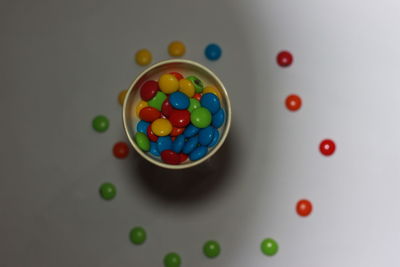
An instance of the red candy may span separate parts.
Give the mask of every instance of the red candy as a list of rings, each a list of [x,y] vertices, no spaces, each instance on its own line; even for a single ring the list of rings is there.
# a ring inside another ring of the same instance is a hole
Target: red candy
[[[183,133],[185,129],[186,128],[181,128],[173,127],[173,128],[170,134],[172,136],[177,136]]]
[[[180,161],[181,163],[187,160],[188,156],[188,155],[184,153],[180,153],[179,155],[180,157]]]
[[[149,122],[151,122],[159,118],[160,118],[161,114],[158,110],[152,107],[146,107],[140,110],[139,117],[143,120]]]
[[[335,143],[332,140],[328,139],[324,139],[320,144],[320,151],[323,155],[328,156],[332,155],[335,151],[336,147]]]
[[[199,101],[201,100],[202,95],[199,93],[195,93],[197,94],[194,94],[193,98]]]
[[[167,99],[163,102],[162,107],[162,109],[161,110],[163,115],[166,115],[164,116],[169,117],[172,113],[174,110],[174,109],[171,105],[168,99]]]
[[[147,135],[150,140],[154,142],[157,142],[158,138],[158,136],[153,133],[151,129],[151,124],[150,124],[147,129]]]
[[[296,206],[296,210],[298,214],[299,215],[303,217],[310,215],[310,214],[312,211],[312,204],[309,200],[303,199],[299,201],[298,202]]]
[[[141,88],[140,93],[142,99],[146,101],[148,101],[152,99],[156,94],[159,89],[158,82],[151,80],[147,81],[146,81]]]
[[[283,51],[279,52],[276,59],[279,66],[280,65],[282,67],[287,67],[291,65],[293,61],[293,57],[291,53],[287,51]]]
[[[113,148],[113,153],[115,157],[122,159],[127,157],[129,153],[129,148],[127,144],[123,142],[119,142],[115,144]]]
[[[301,109],[300,108],[302,104],[301,98],[297,95],[293,94],[287,97],[285,102],[287,109],[291,111],[295,111],[299,109]]]
[[[181,161],[181,156],[175,152],[171,150],[164,150],[161,154],[161,159],[166,163],[176,165],[180,163]]]
[[[174,76],[178,79],[176,80],[180,80],[184,78],[185,77],[181,76],[183,75],[177,72],[170,72],[169,74],[175,75]]]
[[[171,123],[173,126],[178,128],[182,128],[186,126],[190,123],[190,117],[191,115],[189,111],[187,110],[174,110],[174,112],[170,115],[169,119]]]

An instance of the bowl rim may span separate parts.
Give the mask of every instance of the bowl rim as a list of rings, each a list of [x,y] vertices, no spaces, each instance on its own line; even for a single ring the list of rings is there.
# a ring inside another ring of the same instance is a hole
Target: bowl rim
[[[221,147],[225,141],[227,137],[231,127],[231,120],[232,114],[230,100],[228,94],[224,85],[220,79],[209,69],[201,64],[191,60],[183,59],[170,59],[161,61],[152,65],[140,73],[134,80],[131,84],[126,94],[123,105],[122,112],[122,117],[125,133],[134,149],[145,159],[150,162],[160,167],[168,169],[176,169],[174,170],[190,168],[198,165],[204,162],[213,156]],[[174,63],[187,64],[202,69],[206,74],[210,76],[218,83],[215,85],[222,89],[222,93],[226,103],[226,119],[225,117],[226,123],[225,129],[217,145],[206,156],[199,160],[191,162],[187,164],[182,164],[174,165],[165,163],[157,160],[151,157],[144,152],[139,148],[134,140],[133,135],[132,137],[128,128],[128,117],[126,116],[128,107],[127,104],[130,97],[133,97],[133,93],[131,96],[133,89],[140,79],[149,72],[153,70],[166,64]]]

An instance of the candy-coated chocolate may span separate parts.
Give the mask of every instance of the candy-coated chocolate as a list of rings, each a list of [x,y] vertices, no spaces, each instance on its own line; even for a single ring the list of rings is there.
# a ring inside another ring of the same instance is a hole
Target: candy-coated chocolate
[[[293,61],[293,57],[291,53],[288,51],[283,51],[279,52],[276,59],[279,66],[280,65],[282,67],[287,67],[291,65]]]
[[[149,152],[153,155],[156,156],[160,156],[160,152],[158,151],[158,147],[157,143],[153,142],[150,142],[150,148]]]
[[[129,153],[129,149],[128,145],[124,142],[118,142],[114,145],[113,149],[113,153],[115,157],[122,159],[127,157]],[[140,134],[142,134],[141,132]]]
[[[216,113],[212,115],[212,125],[216,128],[218,128],[222,126],[225,120],[225,113],[223,109],[221,107]]]
[[[135,59],[137,64],[143,66],[150,64],[152,60],[152,55],[150,51],[146,49],[142,49],[138,51],[137,51],[135,55]]]
[[[151,126],[151,130],[155,135],[160,136],[166,136],[170,134],[172,130],[172,126],[171,122],[167,119],[160,118],[152,122]],[[152,141],[154,141],[153,139]]]
[[[185,143],[185,137],[182,135],[178,135],[180,136],[177,136],[175,140],[173,142],[172,146],[172,150],[177,153],[180,153]]]
[[[184,132],[185,128],[181,128],[173,127],[173,128],[170,134],[172,136],[176,136],[180,135]]]
[[[107,117],[103,115],[99,115],[95,117],[92,122],[92,127],[98,132],[105,132],[109,127],[109,121]]]
[[[147,132],[148,127],[150,126],[150,122],[147,122],[143,120],[139,121],[136,128],[138,133],[139,132],[146,134]]]
[[[202,129],[200,129],[199,134],[199,143],[204,146],[207,146],[212,140],[214,136],[214,131],[215,133],[214,127],[210,126],[207,127]]]
[[[204,52],[206,57],[207,58],[212,61],[216,61],[217,60],[221,57],[222,53],[220,46],[214,43],[213,43],[211,44],[210,44],[206,47]]]
[[[194,150],[190,152],[189,157],[189,158],[191,161],[195,161],[200,159],[204,157],[207,153],[208,152],[208,148],[204,146],[199,146],[194,149]]]
[[[264,239],[261,244],[261,250],[264,254],[268,256],[272,256],[276,254],[278,251],[278,244],[275,240],[271,238],[266,238],[268,239]]]
[[[142,120],[149,122],[151,122],[159,118],[160,118],[161,115],[160,111],[153,107],[145,107],[140,111],[139,116]]]
[[[135,135],[135,142],[141,150],[146,152],[150,150],[150,142],[146,134],[139,132],[138,131]]]
[[[189,111],[187,110],[174,110],[170,116],[169,119],[171,123],[174,127],[181,128],[185,127],[189,124],[191,119],[191,115]]]
[[[213,114],[215,114],[220,108],[220,102],[218,98],[215,94],[211,93],[205,93],[207,94],[203,94],[201,99],[200,102],[201,106],[206,108]]]
[[[325,156],[330,156],[335,152],[336,146],[333,140],[328,139],[324,139],[320,144],[320,152]]]
[[[204,128],[210,125],[212,118],[211,113],[207,108],[201,107],[200,108],[193,110],[193,112],[191,114],[191,123],[195,126],[199,128]]]
[[[212,86],[206,86],[203,90],[203,94],[209,93],[213,93],[214,94],[218,97],[221,102],[222,100],[222,96],[219,90],[216,88]]]
[[[186,154],[188,154],[193,151],[193,150],[198,144],[198,137],[197,135],[190,138],[185,142],[182,152]]]
[[[164,266],[167,267],[180,267],[181,263],[181,259],[179,255],[177,253],[171,252],[172,253],[168,253],[164,258]]]
[[[192,82],[195,88],[195,92],[197,93],[201,93],[203,90],[204,86],[201,80],[195,76],[188,76],[190,77],[186,77],[186,79]]]
[[[188,109],[189,112],[194,112],[192,111],[198,108],[201,107],[200,103],[197,99],[193,98],[190,98],[189,102],[190,100],[190,103]]]
[[[182,163],[188,159],[188,155],[183,153],[178,154],[180,155],[180,157],[181,163]]]
[[[199,101],[201,100],[202,95],[200,93],[196,93],[193,97],[195,99]]]
[[[170,150],[172,147],[172,141],[170,136],[162,136],[158,138],[157,142],[157,146],[158,150],[160,153],[165,150]]]
[[[312,209],[312,204],[309,200],[305,199],[303,199],[298,201],[296,206],[296,210],[299,216],[305,217],[311,214],[313,207]]]
[[[195,93],[195,88],[192,82],[186,79],[183,79],[179,80],[179,91],[183,93],[189,97],[193,97]]]
[[[174,75],[177,79],[178,81],[184,78],[183,75],[177,72],[172,72],[168,73]]]
[[[142,99],[146,101],[148,101],[154,97],[159,90],[158,84],[159,83],[153,80],[147,80],[142,86],[140,90],[140,94]]]
[[[219,243],[213,240],[210,240],[205,243],[203,247],[203,252],[205,256],[209,258],[213,258],[217,257],[220,253],[221,249]]]
[[[148,101],[148,105],[155,108],[160,111],[161,111],[162,106],[163,102],[167,99],[167,97],[163,92],[159,91],[158,91],[154,97],[150,100]]]
[[[208,147],[212,147],[216,145],[218,143],[220,135],[218,130],[214,128],[214,132],[213,139],[211,141],[208,145]]]
[[[160,77],[159,82],[159,86],[160,90],[166,94],[170,94],[177,91],[179,88],[179,82],[177,78],[174,75],[170,74],[164,74]]]
[[[161,159],[166,163],[176,165],[180,163],[181,162],[180,155],[177,153],[171,150],[163,150],[165,151],[161,152]]]
[[[163,102],[161,111],[164,116],[168,118],[172,113],[174,110],[174,109],[171,105],[168,98]]]
[[[130,239],[133,244],[138,245],[142,244],[145,242],[146,238],[147,237],[146,232],[143,227],[135,227],[131,229],[130,234]]]
[[[146,101],[142,100],[141,100],[136,107],[135,112],[136,110],[136,115],[139,116],[141,110],[149,105],[148,104]]]
[[[129,90],[123,90],[119,93],[118,98],[118,102],[121,104],[119,105],[123,105],[126,95],[128,91]]]
[[[151,128],[153,127],[150,125],[149,125],[146,132],[147,133],[147,137],[148,137],[150,141],[156,142],[158,140],[158,136],[154,134],[154,133]]]
[[[168,51],[170,55],[170,56],[175,57],[180,57],[184,55],[186,50],[185,45],[180,41],[174,41],[170,43],[168,47]]]
[[[292,111],[296,111],[301,108],[302,103],[301,99],[298,95],[292,94],[293,95],[289,95],[286,99],[285,104],[288,110]]]
[[[195,126],[191,124],[189,124],[186,128],[183,134],[186,138],[187,138],[191,137],[195,135],[199,132],[199,128],[198,128]]]
[[[190,103],[188,96],[183,93],[178,91],[173,93],[169,96],[169,101],[172,107],[179,110],[183,110],[188,108]]]
[[[100,189],[99,189],[101,197],[106,200],[110,200],[114,198],[115,198],[116,194],[116,188],[114,184],[110,183],[103,183],[100,187]]]

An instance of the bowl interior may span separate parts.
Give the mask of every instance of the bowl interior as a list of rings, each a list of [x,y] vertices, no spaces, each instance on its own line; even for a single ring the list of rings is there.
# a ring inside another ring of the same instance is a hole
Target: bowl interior
[[[205,67],[195,62],[187,60],[169,60],[155,64],[140,74],[132,84],[127,93],[123,107],[123,120],[126,133],[131,143],[137,152],[147,160],[161,167],[172,169],[181,169],[195,166],[203,162],[212,156],[221,146],[225,140],[229,130],[231,121],[231,109],[228,95],[222,83],[215,74]],[[136,126],[140,120],[136,113],[136,107],[141,100],[140,93],[141,86],[148,80],[154,80],[158,81],[161,75],[167,73],[176,71],[180,73],[185,77],[193,75],[199,78],[205,86],[211,85],[218,89],[222,96],[221,107],[224,109],[226,116],[224,125],[219,128],[220,135],[220,139],[217,145],[210,149],[207,155],[201,159],[193,162],[189,160],[178,165],[172,165],[164,163],[161,159],[143,151],[137,146],[134,140],[134,137],[137,131]]]

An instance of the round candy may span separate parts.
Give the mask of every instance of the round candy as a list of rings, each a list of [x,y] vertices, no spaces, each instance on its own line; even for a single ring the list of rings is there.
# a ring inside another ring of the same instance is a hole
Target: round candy
[[[215,132],[213,127],[212,126],[208,126],[208,127],[201,129],[200,128],[199,135],[199,143],[204,146],[207,146],[212,140],[214,136],[214,132]]]
[[[156,120],[151,124],[151,129],[154,134],[158,136],[166,136],[170,134],[172,130],[172,126],[171,122],[167,119],[160,118]]]
[[[193,136],[197,134],[199,132],[199,128],[195,127],[195,126],[191,124],[187,126],[183,134],[184,136],[188,138]]]
[[[203,247],[203,251],[206,257],[207,256],[209,258],[213,258],[217,257],[220,253],[221,249],[219,243],[215,241],[211,240],[206,242]]]
[[[301,108],[302,103],[301,99],[298,95],[292,94],[287,97],[285,103],[288,110],[292,111],[296,111]]]
[[[204,94],[208,93],[212,93],[216,95],[219,99],[220,101],[222,100],[222,96],[218,89],[214,88],[216,87],[211,86],[207,86],[204,88],[202,93]]]
[[[188,109],[189,112],[191,112],[196,109],[200,107],[201,107],[200,102],[196,99],[194,98],[190,98],[189,102],[190,100],[190,103]]]
[[[113,149],[113,153],[115,157],[122,159],[127,157],[129,153],[129,148],[127,144],[123,142],[118,142],[114,145]],[[137,134],[141,134],[145,136],[145,135],[141,133],[137,133]]]
[[[180,163],[181,161],[180,155],[175,152],[171,150],[163,150],[165,151],[161,152],[161,158],[164,162],[169,164],[176,165]]]
[[[167,99],[167,96],[162,92],[158,91],[154,97],[150,100],[148,101],[148,105],[155,108],[160,111],[161,111],[163,102]]]
[[[194,136],[190,138],[189,139],[187,142],[185,142],[182,152],[186,154],[192,153],[193,149],[195,149],[198,144],[198,136]]]
[[[181,259],[179,255],[176,253],[168,253],[164,258],[164,266],[167,267],[180,267],[181,263]]]
[[[141,100],[136,107],[136,115],[139,116],[141,110],[149,105],[148,104],[146,101]]]
[[[195,88],[192,82],[186,79],[183,79],[179,80],[179,91],[185,94],[189,97],[193,97],[195,93]]]
[[[187,126],[190,122],[191,118],[191,115],[189,111],[187,110],[174,110],[170,116],[169,119],[173,126],[178,128],[182,128]]]
[[[119,94],[118,96],[118,100],[121,106],[122,105],[123,105],[126,95],[128,91],[129,90],[122,90]]]
[[[272,256],[276,254],[278,251],[278,245],[276,241],[270,238],[266,238],[268,239],[264,239],[261,244],[261,250],[264,254],[268,256]]]
[[[291,53],[287,51],[283,51],[279,52],[276,59],[279,66],[280,65],[282,67],[287,67],[291,65],[293,61],[293,57]]]
[[[218,128],[222,126],[225,120],[225,113],[223,109],[221,107],[212,117],[212,125],[216,128]]]
[[[150,150],[150,142],[146,134],[139,132],[138,131],[135,135],[135,142],[141,150],[146,152]]]
[[[216,44],[209,44],[205,49],[205,55],[209,60],[213,61],[217,60],[221,57],[222,51],[220,47]]]
[[[146,133],[148,138],[149,138],[150,141],[156,142],[158,140],[158,136],[155,134],[154,133],[151,128],[152,128],[151,124],[150,126],[148,126]]]
[[[164,74],[160,77],[159,82],[159,86],[160,90],[166,94],[170,94],[177,91],[179,88],[179,82],[177,78],[174,75],[170,74]]]
[[[160,156],[160,151],[159,153],[157,143],[153,142],[150,142],[150,151],[149,151],[152,155],[156,156]]]
[[[190,103],[188,96],[181,92],[173,92],[169,97],[169,101],[172,107],[179,110],[183,110],[188,108]]]
[[[145,242],[146,238],[146,232],[143,227],[135,227],[131,229],[130,234],[130,239],[133,244],[138,245],[142,244]]]
[[[142,86],[140,90],[140,94],[142,99],[146,101],[147,101],[153,98],[159,90],[157,81],[152,80],[147,80]]]
[[[100,187],[100,189],[99,189],[101,197],[106,200],[110,200],[114,198],[116,195],[116,186],[111,183],[103,183]]]
[[[162,136],[158,138],[157,143],[157,147],[159,152],[161,153],[165,150],[170,150],[172,147],[172,141],[170,136]]]
[[[179,137],[178,135],[174,141],[173,140],[172,146],[172,150],[177,153],[180,153],[185,143],[185,137],[183,135],[179,135]]]
[[[168,73],[174,75],[177,79],[178,81],[184,78],[183,75],[177,72],[172,72]]]
[[[200,101],[201,106],[206,108],[213,114],[215,114],[220,108],[220,102],[218,98],[215,94],[211,93],[206,93],[205,95],[204,93]]]
[[[188,80],[192,82],[195,88],[195,92],[197,93],[201,93],[202,92],[204,87],[202,81],[195,76],[190,76],[186,78]]]
[[[312,204],[309,200],[303,199],[298,201],[296,206],[296,210],[299,216],[305,217],[311,214],[312,210]]]
[[[145,49],[140,49],[142,50],[137,51],[135,56],[136,62],[139,65],[144,66],[149,64],[152,60],[152,55],[149,50]]]
[[[195,99],[199,101],[201,100],[202,95],[200,93],[196,93],[193,97]]]
[[[137,125],[137,131],[145,134],[147,133],[147,130],[150,124],[151,123],[141,120]]]
[[[210,111],[207,109],[203,107],[200,107],[200,108],[193,110],[193,112],[191,114],[191,123],[195,126],[199,128],[204,128],[210,125],[212,117]]]
[[[170,43],[168,47],[168,51],[170,55],[170,56],[175,57],[179,57],[184,55],[185,53],[185,46],[182,42],[178,41],[174,41]]]
[[[191,153],[190,151],[189,157],[191,161],[195,161],[200,159],[204,157],[207,153],[208,152],[208,148],[204,146],[198,146],[200,147],[196,147]]]
[[[216,145],[218,143],[220,135],[218,130],[214,128],[214,132],[213,139],[211,141],[208,145],[208,147],[212,147]]]
[[[164,116],[169,117],[172,113],[174,110],[169,101],[169,99],[167,99],[163,102],[162,106],[161,111]]]
[[[170,134],[172,136],[176,136],[180,135],[184,132],[185,128],[181,128],[173,127],[173,128]]]
[[[102,115],[99,115],[95,117],[92,122],[92,127],[98,132],[104,132],[108,129],[109,125],[109,122],[108,118]]]
[[[336,147],[335,143],[332,140],[328,139],[324,139],[320,144],[320,152],[325,156],[331,156],[335,151]]]
[[[139,116],[142,120],[149,122],[151,122],[159,118],[160,118],[161,114],[160,111],[153,107],[145,107],[140,111]]]

